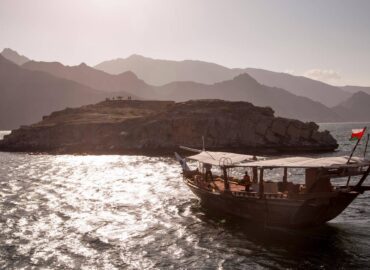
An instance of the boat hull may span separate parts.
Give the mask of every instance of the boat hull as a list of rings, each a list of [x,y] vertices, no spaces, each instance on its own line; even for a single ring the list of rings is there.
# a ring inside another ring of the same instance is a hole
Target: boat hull
[[[317,196],[311,195],[294,198],[264,198],[235,196],[233,192],[225,192],[217,193],[204,189],[192,184],[190,181],[184,181],[191,190],[200,200],[202,205],[209,208],[247,219],[268,226],[290,227],[294,228],[309,227],[320,225],[336,217],[358,196],[359,192],[331,192]]]

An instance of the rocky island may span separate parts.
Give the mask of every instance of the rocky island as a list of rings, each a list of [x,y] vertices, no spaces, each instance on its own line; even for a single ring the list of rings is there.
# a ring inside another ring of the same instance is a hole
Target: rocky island
[[[178,149],[179,145],[197,148],[202,148],[202,135],[207,149],[251,153],[286,153],[334,151],[338,146],[336,140],[326,131],[318,131],[319,126],[312,122],[306,123],[297,120],[275,117],[272,109],[268,107],[258,107],[246,102],[233,102],[218,100],[196,100],[178,103],[171,101],[108,100],[95,104],[55,112],[43,118],[41,122],[14,130],[0,142],[0,150],[5,151],[40,152],[82,154],[145,154],[149,155],[168,154]]]

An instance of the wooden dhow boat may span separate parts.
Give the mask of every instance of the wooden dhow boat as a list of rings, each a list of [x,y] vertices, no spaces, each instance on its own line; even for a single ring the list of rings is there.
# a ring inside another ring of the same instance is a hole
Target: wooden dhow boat
[[[176,152],[175,154],[183,169],[183,179],[185,183],[195,195],[199,197],[202,205],[240,217],[269,226],[288,227],[308,227],[322,224],[337,217],[354,199],[365,191],[370,190],[370,186],[363,186],[364,182],[370,172],[370,161],[359,157],[346,156],[313,158],[307,157],[291,157],[272,159],[232,153],[203,151],[195,150],[199,153],[183,159]],[[186,162],[198,163],[198,168],[191,170]],[[335,185],[336,179],[341,179],[341,185]]]

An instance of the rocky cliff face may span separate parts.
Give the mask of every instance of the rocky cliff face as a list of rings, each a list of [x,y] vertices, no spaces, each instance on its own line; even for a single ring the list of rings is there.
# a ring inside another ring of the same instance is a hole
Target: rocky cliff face
[[[211,150],[224,150],[251,153],[304,152],[332,151],[338,146],[334,138],[327,132],[319,132],[316,123],[304,123],[296,120],[274,117],[273,109],[258,107],[246,102],[230,102],[218,100],[200,100],[177,103],[169,101],[145,101],[123,100],[120,101],[107,101],[74,109],[68,109],[54,113],[45,117],[41,122],[15,130],[0,142],[0,149],[11,151],[28,151],[62,153],[122,153],[163,154],[178,150],[178,145],[184,145],[196,148],[202,148],[202,136],[204,136],[207,149]]]

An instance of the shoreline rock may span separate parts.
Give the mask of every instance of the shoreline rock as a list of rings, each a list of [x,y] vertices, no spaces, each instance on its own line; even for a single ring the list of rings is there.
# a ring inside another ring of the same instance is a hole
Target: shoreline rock
[[[334,151],[338,146],[336,141],[327,131],[319,132],[317,124],[312,122],[306,123],[297,120],[275,117],[272,109],[267,107],[258,107],[246,102],[233,102],[218,100],[195,100],[177,103],[169,101],[109,100],[95,104],[72,109],[68,108],[44,117],[41,122],[14,130],[0,142],[0,150],[5,151],[32,152],[41,152],[59,154],[133,154],[156,155],[170,154],[174,151],[179,151],[179,145],[202,149],[202,136],[204,136],[207,150],[219,150],[236,152],[266,154],[293,153],[312,153]]]

